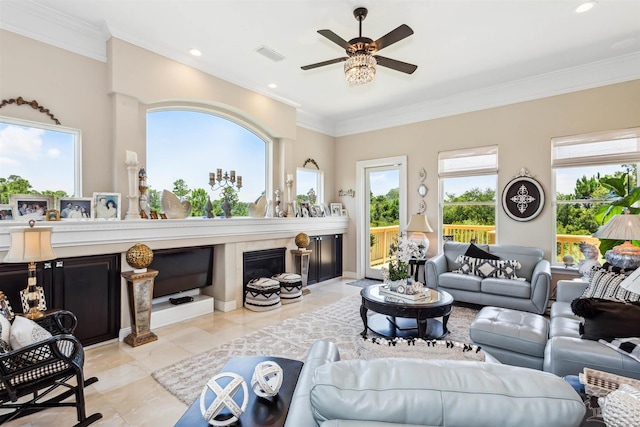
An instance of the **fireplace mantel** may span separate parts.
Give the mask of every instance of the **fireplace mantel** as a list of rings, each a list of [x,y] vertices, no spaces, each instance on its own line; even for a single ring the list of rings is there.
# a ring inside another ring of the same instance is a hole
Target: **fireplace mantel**
[[[301,231],[311,235],[317,234],[346,233],[348,225],[348,218],[337,217],[321,218],[260,218],[234,217],[229,219],[217,218],[210,219],[194,218],[179,220],[134,220],[112,221],[105,220],[81,221],[37,222],[36,226],[53,226],[52,243],[58,257],[64,257],[124,252],[133,244],[137,242],[145,243],[153,249],[206,244],[221,244],[287,238],[291,238]],[[0,253],[8,251],[10,241],[9,230],[10,226],[27,226],[23,221],[7,221],[0,224]]]

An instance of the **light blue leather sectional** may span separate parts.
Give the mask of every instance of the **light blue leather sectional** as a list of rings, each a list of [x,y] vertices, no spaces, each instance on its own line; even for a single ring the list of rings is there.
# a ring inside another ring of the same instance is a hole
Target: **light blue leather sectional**
[[[318,341],[311,347],[295,389],[285,427],[397,427],[401,426],[476,427],[578,427],[585,415],[585,407],[581,398],[565,380],[552,374],[531,369],[483,362],[405,359],[348,360],[341,362],[337,347],[329,341]]]
[[[480,305],[501,307],[541,314],[546,310],[550,294],[551,280],[550,262],[543,258],[543,252],[540,248],[504,245],[476,245],[478,248],[497,256],[502,260],[518,260],[521,266],[516,272],[517,276],[525,280],[506,279],[491,277],[482,278],[477,275],[454,273],[460,267],[456,260],[459,255],[464,255],[470,244],[451,242],[445,242],[443,252],[428,260],[425,265],[426,285],[431,288],[444,290],[451,294],[456,301],[466,302]]]

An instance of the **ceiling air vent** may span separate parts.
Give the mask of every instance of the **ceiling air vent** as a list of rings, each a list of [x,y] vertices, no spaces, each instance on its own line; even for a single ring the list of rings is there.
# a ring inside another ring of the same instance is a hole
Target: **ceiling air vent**
[[[285,59],[285,57],[279,53],[265,46],[258,47],[255,51],[262,55],[275,62],[279,62]]]

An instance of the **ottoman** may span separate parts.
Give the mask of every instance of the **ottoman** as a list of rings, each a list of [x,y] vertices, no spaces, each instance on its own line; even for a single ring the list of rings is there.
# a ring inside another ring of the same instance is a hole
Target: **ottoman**
[[[542,316],[532,313],[496,307],[483,307],[470,325],[470,338],[474,344],[481,346],[483,350],[505,364],[543,370],[544,353],[549,331],[549,321]]]
[[[255,311],[266,311],[275,309],[281,307],[280,290],[280,284],[278,281],[268,278],[256,278],[247,283],[245,294],[245,308]]]
[[[272,278],[280,283],[280,293],[281,303],[284,304],[298,302],[302,300],[302,279],[299,274],[289,273],[283,273],[272,276]]]

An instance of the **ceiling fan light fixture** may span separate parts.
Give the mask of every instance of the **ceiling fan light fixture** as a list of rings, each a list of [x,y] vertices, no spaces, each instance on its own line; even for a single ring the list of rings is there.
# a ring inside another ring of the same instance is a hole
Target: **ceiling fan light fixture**
[[[373,56],[365,53],[359,53],[353,55],[346,59],[344,67],[345,77],[350,86],[366,84],[374,80],[377,62]]]

